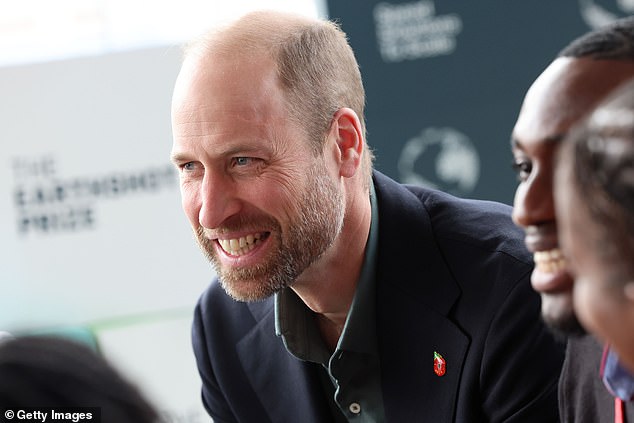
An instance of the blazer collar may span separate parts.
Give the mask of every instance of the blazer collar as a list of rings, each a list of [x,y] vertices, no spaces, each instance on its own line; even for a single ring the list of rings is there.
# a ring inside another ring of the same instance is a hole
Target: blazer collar
[[[374,178],[379,210],[379,245],[377,275],[377,282],[390,291],[398,292],[402,295],[410,297],[443,315],[447,315],[460,294],[460,290],[444,260],[436,243],[428,211],[423,204],[424,200],[394,181],[375,171]]]

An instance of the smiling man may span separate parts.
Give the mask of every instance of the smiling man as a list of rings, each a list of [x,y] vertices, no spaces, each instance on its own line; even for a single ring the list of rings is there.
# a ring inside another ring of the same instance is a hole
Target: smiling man
[[[601,345],[591,336],[585,336],[573,309],[573,281],[568,271],[566,261],[560,250],[553,193],[553,179],[557,154],[572,127],[583,120],[613,89],[634,75],[634,17],[629,17],[582,36],[570,43],[533,83],[525,96],[512,136],[512,148],[519,181],[514,201],[513,220],[525,230],[526,247],[534,254],[535,268],[531,278],[533,288],[540,293],[542,301],[542,316],[552,329],[569,337],[565,362],[560,385],[560,413],[563,422],[587,423],[622,422],[615,415],[629,416],[630,422],[634,417],[634,404],[615,403],[602,383],[599,374],[603,353]]]
[[[175,112],[177,141],[173,157],[181,172],[184,210],[197,231],[198,241],[217,271],[224,288],[235,299],[245,301],[261,300],[290,285],[317,259],[333,262],[338,267],[345,267],[341,256],[322,257],[335,241],[350,247],[349,253],[359,259],[362,255],[362,247],[353,240],[358,234],[346,232],[339,238],[344,221],[343,187],[336,186],[337,168],[326,169],[326,163],[300,143],[288,141],[306,138],[302,127],[288,118],[284,98],[279,95],[277,74],[272,60],[261,55],[249,59],[233,53],[213,60],[204,57],[186,60],[180,81],[174,96],[177,104],[182,104]],[[360,132],[359,122],[350,111],[343,109],[337,113],[341,124]],[[349,160],[355,167],[361,152],[356,150],[362,145],[356,139],[342,140],[350,150],[349,156],[338,161]],[[369,209],[359,209],[360,230],[367,230],[370,218]],[[338,154],[338,144],[330,143],[331,154]],[[350,190],[350,201],[355,201],[354,194],[357,190]],[[233,82],[226,76],[232,74],[237,78]],[[355,184],[363,183],[357,175]]]
[[[557,422],[556,385],[564,352],[539,319],[539,297],[529,288],[530,258],[521,243],[521,235],[510,219],[510,207],[495,203],[463,200],[420,187],[403,186],[372,169],[372,154],[365,141],[364,91],[357,62],[343,32],[331,22],[271,12],[254,12],[219,30],[210,33],[189,47],[174,89],[172,114],[174,138],[172,158],[180,173],[182,205],[202,249],[219,275],[198,301],[193,326],[194,349],[203,384],[202,401],[215,422],[481,422]]]

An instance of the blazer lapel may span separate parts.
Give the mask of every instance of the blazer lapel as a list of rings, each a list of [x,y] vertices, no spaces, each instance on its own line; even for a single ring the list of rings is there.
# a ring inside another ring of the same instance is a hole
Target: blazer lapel
[[[381,373],[386,417],[388,421],[427,421],[442,422],[447,416],[447,410],[454,410],[462,366],[469,344],[468,337],[446,317],[459,295],[460,291],[436,246],[428,215],[420,200],[408,191],[375,173],[379,210],[379,248],[377,268],[377,326],[381,364]],[[434,371],[434,353],[440,354],[445,362],[445,373],[439,377]]]
[[[446,318],[414,301],[410,296],[384,293],[378,327],[380,332],[379,347],[384,404],[387,421],[404,422],[426,421],[431,422],[443,422],[455,408],[462,367],[469,344],[468,338]],[[444,374],[439,376],[434,372],[434,363],[435,353],[440,354],[444,362]]]

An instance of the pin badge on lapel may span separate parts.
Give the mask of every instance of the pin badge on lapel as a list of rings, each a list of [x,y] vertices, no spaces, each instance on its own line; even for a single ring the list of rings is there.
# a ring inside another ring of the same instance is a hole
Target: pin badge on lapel
[[[446,362],[442,355],[435,351],[434,352],[434,371],[436,375],[440,377],[446,374]]]

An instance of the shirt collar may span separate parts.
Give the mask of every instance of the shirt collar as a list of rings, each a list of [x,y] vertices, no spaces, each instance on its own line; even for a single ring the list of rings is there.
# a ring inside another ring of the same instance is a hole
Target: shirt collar
[[[376,327],[375,323],[376,309],[376,260],[378,245],[378,210],[375,191],[372,183],[370,192],[371,212],[371,221],[364,259],[356,291],[339,342],[337,349],[372,354],[377,354]]]
[[[605,385],[612,395],[625,401],[629,401],[634,400],[634,376],[626,369],[622,366],[617,355],[612,349],[608,348],[604,356],[602,368],[602,378]]]

